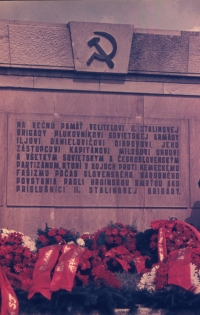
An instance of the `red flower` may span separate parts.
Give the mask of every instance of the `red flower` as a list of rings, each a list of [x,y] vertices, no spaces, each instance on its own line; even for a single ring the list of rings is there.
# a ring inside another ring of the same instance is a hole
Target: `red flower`
[[[29,258],[27,259],[31,258],[31,252],[29,248],[25,248],[25,250],[23,252],[24,257]]]
[[[59,243],[62,241],[62,237],[60,235],[56,235],[58,236],[55,236],[56,241]]]
[[[58,232],[59,235],[65,235],[66,234],[66,230],[62,229],[59,229]]]
[[[112,231],[112,235],[118,235],[118,229],[117,228],[113,228]]]
[[[43,235],[39,235],[38,240],[39,241],[43,244],[46,245],[50,242],[49,241],[46,236]]]
[[[13,255],[11,254],[6,254],[5,257],[7,260],[12,260],[13,259]]]
[[[22,261],[22,259],[20,255],[16,255],[14,259],[14,262],[17,263],[21,263]]]
[[[57,233],[58,229],[57,228],[53,228],[55,229],[51,229],[48,233],[48,236],[55,236]]]

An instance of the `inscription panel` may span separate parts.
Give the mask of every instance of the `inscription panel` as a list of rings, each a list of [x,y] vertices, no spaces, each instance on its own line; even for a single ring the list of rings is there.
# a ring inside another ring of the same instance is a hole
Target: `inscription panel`
[[[12,115],[9,118],[8,156],[9,160],[7,200],[8,205],[40,206],[113,207],[135,207],[154,206],[158,199],[158,206],[181,206],[185,205],[185,191],[181,182],[181,165],[180,156],[183,149],[180,143],[182,128],[182,122],[178,121],[159,124],[159,121],[152,120],[144,124],[139,120],[135,118],[91,116],[58,116],[44,115],[42,120],[40,115]]]
[[[200,178],[200,148],[198,144],[198,139],[200,132],[200,120],[196,119],[190,119],[189,121],[190,135],[190,177],[191,197],[191,202],[190,206],[193,208],[200,208],[200,190],[198,185]]]
[[[168,119],[145,119],[144,122],[147,131],[149,136],[149,140],[152,144],[151,155],[150,157],[146,157],[145,162],[141,167],[140,178],[144,180],[145,190],[145,207],[189,207],[189,185],[188,181],[189,175],[189,161],[188,138],[188,120]]]
[[[6,116],[4,113],[0,113],[0,147],[2,148],[0,152],[0,166],[1,164],[0,173],[0,206],[4,205],[3,204],[3,198],[5,190],[5,134],[6,134],[5,130]]]

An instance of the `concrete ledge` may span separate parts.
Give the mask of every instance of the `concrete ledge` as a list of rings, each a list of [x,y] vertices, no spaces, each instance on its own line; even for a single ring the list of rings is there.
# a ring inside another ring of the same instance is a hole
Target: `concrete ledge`
[[[33,77],[17,76],[12,76],[0,75],[0,87],[13,87],[17,88],[18,87],[29,88],[33,88]]]
[[[28,88],[53,90],[80,91],[86,91],[109,92],[118,93],[146,94],[169,95],[200,96],[200,85],[193,83],[178,83],[156,82],[147,81],[143,82],[142,81],[120,80],[102,80],[97,76],[92,76],[88,78],[84,78],[80,79],[67,77],[63,78],[51,77],[38,76],[8,75],[0,75],[0,87],[21,88]]]
[[[101,80],[100,83],[100,91],[120,92],[129,93],[142,93],[159,94],[163,94],[164,90],[163,89],[163,83],[151,82],[144,82],[124,81],[119,81],[109,80],[111,81],[105,80]]]
[[[99,91],[99,81],[97,80],[78,80],[70,78],[49,78],[39,77],[35,77],[34,80],[34,88],[45,89],[65,90],[80,90]]]
[[[164,94],[182,95],[200,96],[200,85],[198,84],[184,84],[168,83],[164,83]]]

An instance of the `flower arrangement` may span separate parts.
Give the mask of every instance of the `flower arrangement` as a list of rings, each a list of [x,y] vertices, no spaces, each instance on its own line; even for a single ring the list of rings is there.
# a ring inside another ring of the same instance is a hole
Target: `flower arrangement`
[[[14,288],[23,312],[27,312],[27,308],[37,313],[41,310],[41,304],[46,307],[46,312],[54,314],[65,309],[68,314],[74,314],[77,307],[86,311],[98,308],[100,314],[113,314],[114,307],[130,308],[134,314],[137,304],[155,308],[163,308],[170,313],[177,308],[193,308],[198,313],[200,309],[200,233],[189,224],[176,220],[152,221],[152,228],[143,232],[138,232],[134,226],[125,225],[121,223],[112,223],[94,233],[86,233],[79,235],[74,229],[70,230],[62,228],[50,228],[46,225],[44,230],[38,229],[38,236],[35,241],[16,231],[2,229],[0,235],[0,270],[4,271],[10,283]],[[77,304],[78,295],[80,299],[82,304]],[[188,307],[186,303],[187,298],[190,300]],[[25,291],[29,292],[29,300]],[[168,304],[164,302],[167,297]]]
[[[12,230],[2,229],[0,236],[0,265],[3,270],[12,273],[24,275],[31,279],[32,278],[33,270],[38,255],[36,252],[35,242],[29,237],[21,233]]]

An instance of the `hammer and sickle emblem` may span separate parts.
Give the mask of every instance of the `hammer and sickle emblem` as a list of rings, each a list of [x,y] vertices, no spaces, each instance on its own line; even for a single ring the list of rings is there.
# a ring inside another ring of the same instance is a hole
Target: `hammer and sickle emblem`
[[[88,46],[90,47],[95,46],[99,53],[95,52],[92,55],[88,60],[87,63],[88,67],[91,64],[94,59],[97,59],[101,61],[105,61],[107,63],[108,67],[112,69],[114,66],[114,64],[112,60],[110,59],[113,59],[116,53],[117,49],[117,44],[115,38],[111,35],[105,32],[94,32],[95,35],[100,35],[104,37],[110,41],[112,45],[113,49],[111,53],[110,54],[106,54],[106,53],[99,44],[100,38],[101,37],[94,37],[90,40],[88,42]]]

